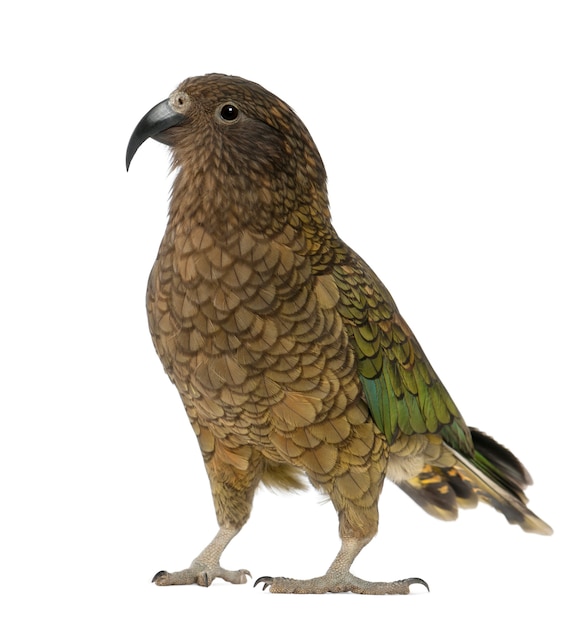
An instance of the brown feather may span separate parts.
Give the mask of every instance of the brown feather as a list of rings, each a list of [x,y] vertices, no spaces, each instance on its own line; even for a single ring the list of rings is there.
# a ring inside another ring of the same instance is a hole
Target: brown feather
[[[474,506],[479,498],[488,502],[526,529],[544,533],[550,529],[524,508],[522,488],[531,481],[513,455],[487,437],[469,430],[384,285],[364,261],[339,239],[331,223],[324,165],[310,134],[289,106],[257,84],[235,77],[210,75],[185,80],[159,109],[169,119],[153,136],[171,147],[175,175],[167,227],[147,287],[147,313],[154,346],[171,381],[176,385],[199,443],[209,476],[220,533],[187,571],[160,576],[163,585],[192,580],[207,585],[212,575],[244,583],[245,573],[222,573],[218,556],[250,515],[254,492],[260,482],[274,488],[301,489],[303,476],[330,498],[339,516],[342,549],[331,569],[348,573],[352,560],[377,531],[379,497],[386,474],[427,511],[443,519],[455,519],[458,506]],[[142,137],[136,136],[129,146],[129,160]],[[474,445],[487,462],[474,464]],[[138,132],[157,122],[145,118],[137,128]]]

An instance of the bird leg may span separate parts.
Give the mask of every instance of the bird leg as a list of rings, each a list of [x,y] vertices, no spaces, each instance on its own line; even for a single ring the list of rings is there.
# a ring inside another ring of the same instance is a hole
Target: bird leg
[[[411,578],[390,582],[372,582],[361,579],[350,573],[350,567],[354,560],[361,550],[371,539],[342,538],[342,548],[324,576],[303,580],[280,577],[260,577],[253,586],[263,582],[263,590],[269,589],[273,593],[316,594],[350,592],[354,593],[376,595],[408,594],[410,590],[410,584],[420,583],[429,590],[427,583],[419,578]]]
[[[215,578],[221,578],[229,583],[242,584],[247,582],[247,576],[251,576],[250,572],[244,569],[233,571],[222,568],[219,563],[222,553],[230,542],[238,533],[241,528],[221,527],[212,542],[198,555],[187,569],[171,573],[160,571],[153,577],[152,582],[160,586],[196,584],[205,587],[209,587]]]

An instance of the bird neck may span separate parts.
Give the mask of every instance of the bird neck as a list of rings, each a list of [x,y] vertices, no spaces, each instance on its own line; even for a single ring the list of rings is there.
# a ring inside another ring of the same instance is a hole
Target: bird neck
[[[262,176],[260,172],[257,182],[244,172],[224,172],[212,166],[202,170],[195,168],[180,168],[174,181],[171,198],[169,219],[174,224],[185,223],[199,225],[217,237],[239,228],[270,235],[282,231],[287,224],[300,223],[308,232],[315,231],[318,235],[332,228],[325,186],[311,185],[305,188],[295,187],[280,178]]]
[[[250,233],[258,238],[282,239],[287,231],[291,233],[290,238],[298,239],[300,252],[309,257],[316,273],[323,273],[332,263],[340,261],[346,249],[331,224],[326,189],[309,188],[305,194],[296,194],[276,189],[269,185],[246,185],[245,179],[235,181],[229,177],[225,180],[215,181],[181,169],[174,182],[171,199],[168,232],[175,234],[205,232],[225,250],[228,245],[233,248],[240,232]]]

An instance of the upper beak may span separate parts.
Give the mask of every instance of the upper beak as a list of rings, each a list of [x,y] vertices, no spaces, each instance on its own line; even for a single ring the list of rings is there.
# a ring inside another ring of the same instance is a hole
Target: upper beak
[[[163,131],[180,123],[186,119],[185,115],[176,112],[169,103],[169,100],[164,100],[152,108],[139,122],[133,132],[128,145],[126,155],[126,168],[129,170],[130,163],[138,149],[146,139],[155,137]]]

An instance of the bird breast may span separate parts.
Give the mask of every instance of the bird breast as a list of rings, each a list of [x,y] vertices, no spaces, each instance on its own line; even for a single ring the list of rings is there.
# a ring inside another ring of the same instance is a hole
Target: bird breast
[[[208,423],[216,419],[233,422],[235,429],[242,424],[251,432],[258,429],[258,439],[272,427],[293,430],[342,416],[347,405],[359,396],[355,358],[336,307],[339,295],[330,276],[314,274],[304,243],[290,226],[274,236],[240,230],[222,240],[197,224],[193,228],[168,230],[150,278],[148,293],[148,308],[150,327],[156,348],[168,374],[184,398],[194,405],[199,418]]]

